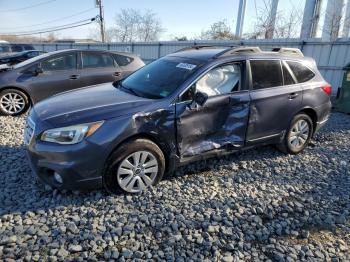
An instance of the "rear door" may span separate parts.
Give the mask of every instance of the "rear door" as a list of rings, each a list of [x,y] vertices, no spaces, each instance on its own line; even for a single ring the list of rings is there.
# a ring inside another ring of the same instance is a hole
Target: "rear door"
[[[207,72],[186,91],[180,97],[176,107],[177,139],[179,153],[182,158],[194,156],[217,149],[230,149],[242,147],[244,144],[249,112],[249,105],[250,101],[249,92],[244,89],[245,62],[237,62],[219,66]],[[208,99],[202,107],[193,103],[193,95],[198,91],[208,95]]]
[[[78,75],[77,64],[77,52],[67,52],[69,53],[59,54],[51,57],[41,61],[42,62],[38,65],[43,71],[43,73],[36,75],[31,75],[31,82],[29,85],[34,95],[36,100],[38,101],[58,93],[74,89],[80,87]]]
[[[80,80],[82,86],[88,86],[102,83],[111,82],[121,79],[122,76],[119,68],[111,54],[107,53],[99,52],[84,51],[80,54],[82,54],[82,60]]]
[[[250,94],[251,98],[250,117],[247,138],[248,143],[264,142],[265,140],[278,139],[288,127],[294,115],[300,110],[302,101],[302,89],[300,85],[296,83],[288,67],[278,59],[258,59],[249,61],[251,73],[251,89]]]

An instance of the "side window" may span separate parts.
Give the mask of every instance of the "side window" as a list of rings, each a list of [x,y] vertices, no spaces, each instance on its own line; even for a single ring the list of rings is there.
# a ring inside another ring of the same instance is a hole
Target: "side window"
[[[30,58],[34,57],[39,55],[39,52],[35,51],[27,53],[27,57]]]
[[[282,63],[283,77],[284,81],[284,85],[290,85],[295,84],[295,82],[292,76],[284,63]]]
[[[41,63],[41,66],[44,71],[49,71],[64,70],[68,70],[75,69],[76,67],[76,54],[74,53],[70,53],[72,54],[67,54],[59,56],[46,60]]]
[[[34,50],[35,48],[31,45],[23,45],[24,50]]]
[[[251,60],[250,62],[251,68],[253,89],[258,90],[256,89],[261,89],[274,87],[281,86],[283,85],[281,67],[280,61],[278,60]]]
[[[195,91],[196,90],[195,85],[193,85],[184,93],[183,93],[179,100],[179,102],[190,101],[192,101],[194,99]]]
[[[229,93],[240,90],[241,80],[241,63],[236,63],[234,64],[224,65],[213,69],[208,72],[197,81],[196,86],[196,91],[199,91],[205,93],[210,97],[211,96],[219,95]]]
[[[114,54],[116,55],[113,55],[116,62],[119,66],[126,66],[130,64],[134,59],[130,57],[122,55]]]
[[[11,44],[11,48],[12,52],[22,52],[23,51],[23,47],[22,46],[13,44],[12,46]]]
[[[99,68],[114,67],[114,62],[111,56],[106,54],[92,53],[83,52],[82,56],[83,62],[83,68]]]
[[[315,75],[310,69],[303,65],[299,62],[287,61],[287,63],[291,69],[296,78],[299,83],[302,83],[311,80]]]
[[[34,71],[39,68],[39,64],[35,64],[31,66],[24,71],[25,74],[33,74]]]

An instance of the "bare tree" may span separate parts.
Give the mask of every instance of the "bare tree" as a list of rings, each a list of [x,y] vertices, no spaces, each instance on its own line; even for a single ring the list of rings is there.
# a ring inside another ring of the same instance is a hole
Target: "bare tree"
[[[277,12],[275,21],[273,22],[270,15],[272,6],[272,0],[263,0],[263,5],[257,11],[256,19],[253,32],[246,34],[247,38],[260,38],[267,39],[273,36],[276,38],[293,38],[298,37],[301,26],[302,20],[302,9],[298,7],[294,7],[290,10],[286,11],[279,11]]]
[[[275,38],[295,38],[299,36],[301,27],[302,19],[302,9],[293,9],[287,12],[281,12],[277,18],[274,33]]]
[[[151,41],[155,41],[159,39],[159,35],[163,32],[165,31],[162,26],[162,24],[156,13],[155,13],[150,10],[146,10],[140,17],[140,19],[137,32],[138,39],[141,41],[146,41],[144,42]]]
[[[142,41],[154,41],[158,40],[161,33],[165,31],[160,20],[157,16],[157,14],[150,10],[142,11],[134,9],[122,9],[121,12],[116,15],[116,25],[111,32],[114,36],[116,40],[121,42]]]
[[[203,31],[201,34],[200,39],[205,40],[233,40],[238,38],[233,34],[233,33],[226,19],[219,21],[212,24],[209,30]]]

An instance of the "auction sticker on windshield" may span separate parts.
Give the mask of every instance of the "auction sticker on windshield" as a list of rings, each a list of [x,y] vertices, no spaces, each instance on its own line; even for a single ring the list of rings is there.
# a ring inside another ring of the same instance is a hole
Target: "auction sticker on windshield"
[[[175,67],[184,69],[189,70],[193,70],[196,66],[196,65],[185,63],[180,63]]]

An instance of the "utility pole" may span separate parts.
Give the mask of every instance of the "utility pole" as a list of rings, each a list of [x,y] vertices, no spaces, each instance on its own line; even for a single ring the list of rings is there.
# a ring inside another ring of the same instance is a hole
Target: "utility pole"
[[[304,10],[302,26],[300,37],[303,39],[312,38],[316,37],[316,36],[320,14],[321,4],[322,0],[306,0]]]
[[[350,37],[349,32],[350,34],[350,1],[347,2],[347,7],[346,7],[344,23],[343,29],[343,33],[342,37],[345,38],[346,38]]]
[[[344,0],[328,0],[327,4],[324,23],[322,33],[322,39],[330,41],[331,40],[335,40],[339,35],[339,31],[341,22],[343,6],[344,4]]]
[[[275,25],[276,21],[277,11],[279,0],[272,0],[270,8],[269,18],[268,29],[265,35],[265,38],[268,39],[272,39],[275,29]]]
[[[102,0],[96,0],[96,3],[99,7],[100,26],[101,39],[104,44],[105,42],[105,36],[104,19],[104,12],[102,4]]]
[[[245,13],[246,7],[246,0],[240,0],[239,5],[238,16],[236,24],[236,37],[241,38],[243,30],[244,20]]]

